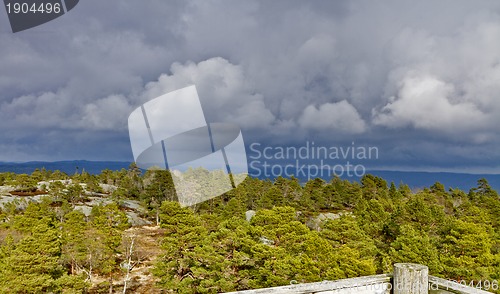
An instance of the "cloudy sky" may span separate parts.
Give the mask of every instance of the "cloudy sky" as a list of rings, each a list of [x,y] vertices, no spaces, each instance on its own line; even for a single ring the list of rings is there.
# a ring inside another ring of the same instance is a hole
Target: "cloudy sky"
[[[379,147],[379,159],[370,163],[375,168],[418,170],[444,170],[500,173],[500,1],[495,1],[280,1],[164,1],[83,0],[68,14],[36,28],[12,34],[5,10],[0,11],[0,161],[63,160],[79,159],[133,161],[127,127],[128,116],[139,105],[164,93],[195,84],[209,121],[233,122],[241,126],[246,145],[258,142],[265,146],[300,146],[309,140],[324,146],[348,146],[352,144]]]

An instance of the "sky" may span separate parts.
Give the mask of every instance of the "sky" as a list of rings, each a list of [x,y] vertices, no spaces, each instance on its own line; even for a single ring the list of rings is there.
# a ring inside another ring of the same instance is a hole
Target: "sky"
[[[368,168],[400,170],[455,171],[477,173],[500,173],[500,1],[359,1],[258,1],[84,0],[64,16],[45,24],[22,32],[12,33],[5,10],[0,9],[0,161],[27,161],[86,160],[133,161],[127,122],[129,114],[142,104],[163,94],[191,85],[196,85],[208,122],[233,122],[241,127],[246,147],[257,142],[261,146],[303,146],[308,142],[327,147],[356,146],[378,147],[378,158],[365,162]]]

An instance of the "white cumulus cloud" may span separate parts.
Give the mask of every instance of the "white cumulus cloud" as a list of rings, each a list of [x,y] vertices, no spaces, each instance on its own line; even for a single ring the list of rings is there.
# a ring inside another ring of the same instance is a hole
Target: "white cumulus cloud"
[[[419,129],[445,131],[445,132],[462,131],[481,128],[485,126],[485,114],[479,110],[477,106],[473,103],[466,101],[453,102],[453,97],[457,95],[453,85],[442,81],[434,77],[428,76],[421,76],[419,77],[409,77],[404,80],[396,96],[391,97],[390,100],[382,109],[374,111],[374,115],[373,122],[378,125],[382,125],[391,128],[397,128],[410,126]]]
[[[209,122],[231,122],[236,123],[243,128],[264,128],[269,126],[274,123],[275,119],[273,114],[266,106],[263,95],[257,92],[240,65],[236,65],[223,58],[215,57],[198,63],[188,62],[184,64],[178,63],[174,63],[171,68],[171,74],[162,74],[157,81],[146,84],[145,91],[141,95],[143,102],[154,98],[171,91],[191,85],[196,85],[204,110]]]
[[[315,105],[310,105],[304,109],[304,110],[299,120],[300,127],[319,130],[329,130],[344,133],[349,133],[356,134],[364,132],[366,129],[366,125],[355,108],[350,103],[345,100],[335,103],[328,103],[322,104],[318,109]]]

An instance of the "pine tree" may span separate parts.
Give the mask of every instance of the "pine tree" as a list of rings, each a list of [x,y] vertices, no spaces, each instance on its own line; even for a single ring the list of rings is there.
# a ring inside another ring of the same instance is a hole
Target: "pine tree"
[[[63,270],[58,262],[61,251],[61,245],[58,235],[58,231],[55,225],[55,216],[45,205],[30,203],[23,214],[16,217],[14,221],[13,227],[21,236],[19,241],[15,241],[11,236],[1,248],[0,259],[0,292],[29,293],[34,293],[49,292],[57,289],[56,279],[62,275]]]

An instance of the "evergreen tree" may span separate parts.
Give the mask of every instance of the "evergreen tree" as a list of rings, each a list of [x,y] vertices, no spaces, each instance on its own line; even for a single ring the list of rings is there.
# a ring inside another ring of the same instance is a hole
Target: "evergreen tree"
[[[410,225],[403,225],[400,230],[400,234],[391,245],[390,250],[390,254],[392,258],[392,263],[399,263],[403,262],[416,263],[428,266],[431,273],[438,274],[444,270],[439,259],[439,252],[435,243],[425,232],[420,232],[418,231]]]
[[[20,233],[18,242],[11,235],[0,249],[0,292],[29,293],[34,293],[49,292],[57,289],[56,279],[62,275],[63,271],[58,262],[61,251],[61,245],[58,236],[58,231],[55,225],[55,216],[45,205],[30,203],[23,214],[16,217],[13,224],[13,229]]]

